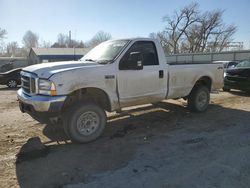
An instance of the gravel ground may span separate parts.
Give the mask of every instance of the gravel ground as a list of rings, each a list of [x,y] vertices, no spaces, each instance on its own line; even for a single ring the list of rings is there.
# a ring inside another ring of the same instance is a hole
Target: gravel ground
[[[159,187],[170,188],[221,187],[232,188],[237,187],[250,188],[250,142],[250,96],[236,90],[230,93],[224,92],[217,94],[212,94],[211,104],[206,112],[198,114],[189,112],[185,107],[186,103],[182,100],[171,100],[162,102],[155,105],[147,105],[126,109],[123,114],[108,113],[108,124],[102,137],[94,142],[87,144],[72,144],[63,133],[60,126],[43,125],[35,121],[26,114],[22,114],[19,110],[16,98],[16,91],[1,87],[0,92],[0,187],[63,187],[68,188],[91,187]],[[41,148],[38,152],[33,148]]]

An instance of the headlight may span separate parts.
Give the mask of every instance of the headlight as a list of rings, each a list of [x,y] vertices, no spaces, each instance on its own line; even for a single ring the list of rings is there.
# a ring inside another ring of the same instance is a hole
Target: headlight
[[[48,80],[40,79],[39,80],[39,90],[50,90],[51,88],[52,82]]]
[[[228,76],[227,75],[227,72],[224,72],[224,77]]]
[[[57,94],[55,84],[51,81],[43,79],[39,79],[38,84],[39,94],[50,95],[54,96],[55,95]]]

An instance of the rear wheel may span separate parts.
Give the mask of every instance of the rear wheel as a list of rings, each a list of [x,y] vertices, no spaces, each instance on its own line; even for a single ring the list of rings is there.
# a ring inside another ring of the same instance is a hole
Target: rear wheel
[[[12,79],[7,82],[7,86],[10,88],[16,88],[17,86],[17,81]]]
[[[65,132],[73,142],[84,143],[86,143],[94,140],[98,138],[102,133],[105,127],[106,123],[106,114],[104,110],[100,107],[97,105],[93,103],[89,103],[89,104],[78,105],[74,107],[66,113],[66,116],[64,122],[64,130]]]
[[[210,94],[209,90],[206,86],[202,86],[202,85],[200,86],[195,86],[191,92],[188,98],[188,107],[191,111],[198,112],[204,112],[207,108],[209,104],[210,98]]]

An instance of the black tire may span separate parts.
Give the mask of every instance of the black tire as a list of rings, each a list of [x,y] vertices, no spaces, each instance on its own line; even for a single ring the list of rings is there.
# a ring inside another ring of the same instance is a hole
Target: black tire
[[[93,141],[97,139],[102,133],[105,127],[106,123],[106,114],[104,110],[96,104],[92,103],[87,103],[89,104],[85,104],[77,105],[69,109],[64,115],[63,126],[65,134],[69,137],[72,142],[81,143],[85,143]]]
[[[8,80],[7,85],[9,88],[16,88],[17,86],[18,85],[16,80],[12,79],[10,80]]]
[[[62,125],[62,127],[66,136],[69,138],[70,138],[68,130],[68,126],[67,115],[66,118],[63,118]],[[64,116],[66,115],[65,113]]]
[[[195,86],[192,90],[188,98],[188,107],[191,111],[196,112],[202,112],[206,111],[207,108],[209,104],[210,98],[210,94],[209,90],[206,86],[202,86],[203,85],[199,86]]]
[[[224,90],[222,91],[229,92],[230,92],[230,88],[225,87],[221,88]]]

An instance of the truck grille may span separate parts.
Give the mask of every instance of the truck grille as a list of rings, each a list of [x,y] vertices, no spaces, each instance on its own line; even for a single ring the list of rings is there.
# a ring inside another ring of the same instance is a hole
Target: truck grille
[[[36,91],[35,78],[32,77],[27,75],[21,75],[21,86],[23,90],[26,94],[34,94]]]
[[[247,79],[243,77],[231,76],[227,76],[227,79],[231,81],[242,82],[242,81],[246,81]]]

